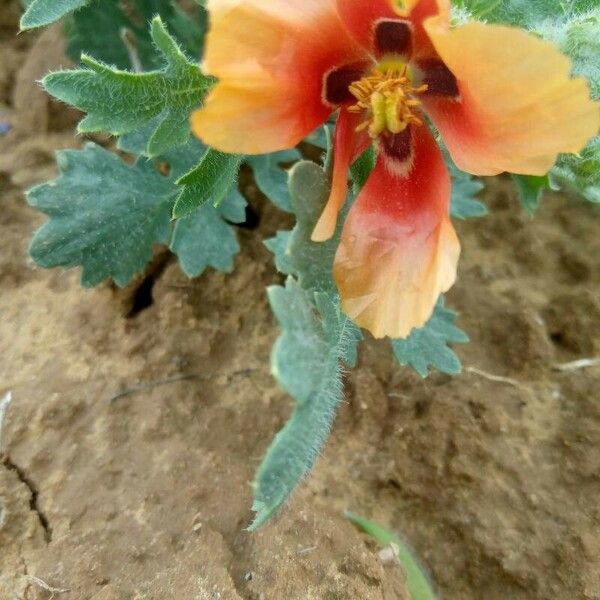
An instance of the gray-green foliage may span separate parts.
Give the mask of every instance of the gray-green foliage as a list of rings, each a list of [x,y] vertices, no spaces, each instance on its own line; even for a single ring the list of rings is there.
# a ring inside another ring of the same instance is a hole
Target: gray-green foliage
[[[433,315],[424,327],[412,331],[408,338],[392,340],[392,347],[395,355],[401,365],[411,366],[423,378],[427,377],[429,368],[434,368],[443,373],[454,375],[461,373],[462,366],[459,358],[448,345],[452,343],[466,343],[470,340],[467,335],[454,324],[457,314],[453,311],[445,308],[443,296],[436,305]]]
[[[197,276],[208,266],[227,271],[231,269],[233,258],[239,249],[235,234],[223,219],[233,222],[242,222],[245,203],[233,190],[217,210],[211,203],[197,209],[172,228],[171,211],[180,190],[174,180],[201,156],[202,148],[196,141],[163,156],[171,167],[170,176],[161,175],[151,163],[141,156],[134,165],[128,165],[116,155],[93,144],[86,145],[83,150],[69,150],[58,153],[59,179],[33,188],[28,195],[29,204],[51,217],[36,233],[31,243],[30,252],[35,262],[42,267],[82,267],[82,285],[92,287],[109,277],[122,287],[142,271],[152,256],[154,243],[169,244],[178,257],[184,271],[191,276]]]
[[[188,277],[197,277],[209,266],[223,272],[230,272],[233,268],[235,255],[239,252],[240,248],[235,232],[224,220],[234,223],[242,223],[245,219],[245,200],[240,194],[236,186],[233,186],[217,209],[210,203],[201,206],[176,222],[170,247],[178,256],[181,267]]]
[[[88,4],[89,0],[33,0],[28,6],[20,21],[20,27],[23,31],[47,25],[80,8]]]
[[[253,528],[265,522],[281,505],[312,466],[328,435],[342,396],[341,365],[355,365],[360,331],[341,311],[331,272],[336,240],[321,245],[310,241],[310,235],[327,198],[328,181],[323,170],[314,163],[303,161],[293,167],[290,173],[290,192],[297,223],[292,232],[281,232],[266,244],[275,253],[278,268],[289,276],[285,287],[275,286],[269,288],[269,299],[282,330],[272,354],[272,370],[281,385],[294,399],[296,406],[291,419],[275,438],[260,467],[256,477],[254,509],[257,513]]]
[[[67,53],[73,61],[78,62],[82,54],[94,57],[95,60],[123,69],[131,69],[136,67],[146,69],[161,68],[164,60],[151,38],[149,23],[158,14],[189,56],[198,59],[202,53],[203,39],[207,23],[206,11],[198,9],[197,14],[189,16],[177,7],[175,3],[162,0],[131,0],[125,10],[122,0],[93,0],[90,4],[71,14],[65,20],[65,31],[67,42]],[[123,40],[125,35],[129,41]]]
[[[563,22],[597,7],[597,0],[453,0],[454,9],[466,10],[471,17],[496,23],[509,24],[527,28],[532,28],[546,20]]]
[[[185,217],[206,203],[209,199],[217,206],[236,183],[239,167],[243,159],[242,155],[231,155],[209,148],[198,165],[180,178],[176,183],[183,188],[175,203],[173,211],[173,218]]]
[[[253,171],[256,184],[265,196],[281,209],[288,212],[292,211],[288,185],[288,178],[287,173],[278,166],[283,163],[293,163],[300,159],[300,153],[295,149],[263,155],[251,156],[246,157],[246,161],[251,167]]]
[[[274,439],[257,473],[254,485],[255,495],[253,506],[256,516],[250,528],[255,529],[269,519],[283,503],[299,482],[311,469],[328,435],[342,396],[342,388],[340,362],[350,353],[355,340],[349,328],[350,323],[327,293],[312,293],[303,289],[291,276],[284,286],[272,286],[268,291],[270,303],[282,330],[272,352],[272,372],[282,386],[295,400],[295,408],[291,418]]]
[[[147,151],[148,156],[157,156],[178,145],[184,144],[190,136],[189,118],[190,112],[201,104],[207,91],[213,83],[213,79],[203,75],[196,64],[189,61],[166,30],[160,18],[156,17],[152,22],[151,31],[153,40],[164,56],[165,65],[163,69],[141,73],[132,73],[116,69],[86,56],[82,56],[82,63],[88,68],[60,71],[47,75],[42,82],[46,90],[55,97],[88,113],[78,126],[79,133],[104,131],[117,135],[133,132],[154,118],[159,117],[158,125],[149,139]]]
[[[512,178],[517,188],[517,194],[523,206],[531,217],[533,216],[539,205],[544,191],[550,187],[549,176],[539,176],[517,175],[513,174]]]
[[[110,277],[120,286],[126,285],[132,277],[143,269],[152,256],[153,242],[168,243],[170,231],[169,222],[174,190],[173,185],[156,171],[153,165],[142,159],[133,166],[128,165],[115,155],[93,144],[89,144],[82,150],[69,150],[58,153],[57,160],[61,176],[56,180],[34,188],[27,194],[30,205],[48,215],[51,219],[35,234],[29,250],[35,262],[42,267],[82,267],[82,285],[93,286]]]

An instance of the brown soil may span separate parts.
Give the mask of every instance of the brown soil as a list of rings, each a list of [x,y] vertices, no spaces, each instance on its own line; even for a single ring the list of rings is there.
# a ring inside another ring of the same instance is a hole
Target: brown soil
[[[375,545],[343,520],[346,507],[400,532],[427,566],[443,598],[455,600],[600,599],[599,368],[559,371],[555,365],[600,354],[599,247],[597,209],[555,194],[547,199],[535,221],[522,214],[509,181],[491,179],[484,195],[493,213],[487,219],[458,224],[464,248],[459,282],[448,303],[462,313],[460,324],[472,337],[471,343],[458,349],[467,371],[456,379],[437,374],[425,380],[396,365],[386,344],[369,341],[362,347],[359,368],[347,376],[346,397],[328,446],[312,474],[275,519],[253,535],[243,530],[251,519],[251,480],[267,446],[290,412],[290,402],[269,375],[269,352],[278,332],[265,298],[264,286],[280,281],[261,242],[286,221],[248,185],[245,191],[261,216],[258,230],[238,230],[242,250],[232,276],[211,272],[190,282],[171,259],[155,275],[151,307],[128,318],[137,287],[118,292],[107,284],[86,292],[79,287],[77,272],[37,270],[26,257],[27,242],[43,218],[25,206],[22,189],[54,175],[53,150],[74,145],[71,131],[75,116],[63,107],[49,105],[33,82],[43,70],[64,63],[56,33],[15,38],[16,3],[0,2],[0,118],[11,121],[15,129],[0,141],[0,394],[13,393],[4,429],[0,484],[0,599],[47,599],[53,596],[35,577],[52,587],[71,590],[53,595],[64,600],[170,599],[185,600],[408,599],[400,567],[381,563]]]

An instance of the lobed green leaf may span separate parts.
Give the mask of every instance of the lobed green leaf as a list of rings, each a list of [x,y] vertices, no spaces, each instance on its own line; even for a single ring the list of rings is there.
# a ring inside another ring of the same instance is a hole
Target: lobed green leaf
[[[270,199],[278,208],[287,212],[291,212],[292,210],[288,185],[288,178],[287,174],[279,165],[282,163],[290,163],[298,161],[301,157],[300,153],[295,149],[291,149],[285,151],[262,155],[252,156],[247,156],[245,160],[253,170],[255,180],[258,187],[266,197]]]
[[[401,365],[409,365],[423,378],[428,377],[428,368],[434,368],[446,374],[455,375],[461,372],[462,366],[459,358],[447,344],[452,343],[468,343],[469,337],[453,323],[458,315],[454,312],[444,307],[444,298],[440,297],[432,316],[425,326],[419,329],[413,330],[408,338],[392,340],[392,347],[395,355]]]
[[[86,56],[81,57],[86,69],[69,70],[52,73],[43,78],[42,84],[51,95],[88,113],[78,126],[79,133],[104,131],[116,135],[132,132],[158,116],[157,125],[148,142],[147,154],[151,157],[159,156],[176,146],[186,143],[189,138],[189,116],[191,111],[200,105],[206,93],[213,83],[213,79],[202,74],[197,65],[189,62],[176,43],[166,30],[160,18],[156,17],[152,22],[152,39],[163,55],[165,64],[162,70],[139,73],[133,73],[119,70]]]
[[[82,151],[70,150],[59,152],[57,158],[60,174],[57,180],[37,186],[28,192],[27,199],[30,205],[49,216],[50,220],[36,232],[30,246],[30,254],[38,265],[46,268],[60,266],[67,267],[82,266],[82,285],[90,288],[107,278],[111,278],[120,286],[125,286],[134,275],[142,271],[152,256],[153,242],[168,243],[170,235],[169,216],[175,196],[173,184],[158,173],[150,163],[140,159],[133,167],[128,165],[115,155],[94,144],[87,144]]]
[[[82,267],[82,285],[93,286],[110,277],[120,286],[126,285],[134,275],[142,271],[152,256],[154,243],[168,244],[177,256],[184,272],[191,277],[198,276],[209,266],[222,271],[230,271],[239,248],[235,233],[226,222],[239,223],[245,219],[245,202],[236,187],[230,190],[218,209],[211,202],[192,211],[173,226],[171,216],[174,203],[181,190],[174,181],[195,162],[205,149],[199,142],[193,141],[172,151],[160,158],[170,165],[170,176],[162,176],[149,161],[141,158],[131,167],[115,155],[94,144],[89,144],[82,150],[65,151],[58,154],[59,179],[34,188],[27,196],[30,204],[51,218],[36,233],[29,248],[34,262],[43,267]],[[143,132],[129,137],[123,145],[130,149],[145,145]]]

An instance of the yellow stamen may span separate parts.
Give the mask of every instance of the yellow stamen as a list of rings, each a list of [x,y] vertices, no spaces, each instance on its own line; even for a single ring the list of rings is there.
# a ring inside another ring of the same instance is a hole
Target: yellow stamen
[[[402,132],[411,124],[422,125],[423,121],[415,115],[413,110],[420,106],[421,102],[415,98],[416,94],[422,93],[427,90],[427,85],[413,87],[407,64],[397,64],[381,65],[369,75],[350,85],[349,90],[356,99],[356,103],[348,108],[349,112],[358,113],[365,112],[369,117],[357,127],[357,132],[368,128],[370,136],[375,138],[386,132],[394,134]]]

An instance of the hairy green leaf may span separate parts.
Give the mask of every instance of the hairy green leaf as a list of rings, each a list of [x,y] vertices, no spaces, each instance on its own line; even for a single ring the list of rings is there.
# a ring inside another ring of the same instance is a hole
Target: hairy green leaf
[[[544,191],[549,188],[550,184],[548,176],[537,176],[515,175],[513,173],[512,178],[516,185],[519,199],[530,216],[533,216],[538,208]]]
[[[91,0],[33,0],[28,6],[20,21],[20,26],[21,30],[27,30],[47,25],[80,8],[86,5]]]
[[[600,136],[598,136],[578,155],[562,155],[557,164],[550,174],[550,180],[553,186],[578,194],[590,202],[600,203]]]
[[[48,215],[50,219],[35,235],[30,248],[31,255],[37,264],[44,267],[83,267],[82,284],[90,287],[110,277],[120,286],[126,285],[134,275],[142,271],[152,256],[153,243],[169,244],[178,257],[183,270],[190,277],[198,276],[209,266],[224,271],[230,271],[239,248],[234,231],[225,221],[237,223],[245,219],[245,202],[236,189],[230,191],[218,210],[210,202],[194,211],[173,226],[170,217],[175,200],[181,190],[174,181],[196,162],[205,148],[198,142],[192,139],[187,145],[176,148],[160,158],[170,165],[169,177],[159,174],[151,163],[142,157],[131,167],[115,155],[91,143],[82,150],[65,151],[58,154],[60,178],[29,191],[28,199],[31,205]],[[131,137],[125,145],[129,150],[143,144],[143,134],[137,139]]]
[[[140,159],[133,167],[128,165],[115,155],[94,144],[89,144],[81,151],[74,150],[60,151],[57,156],[60,175],[57,180],[35,187],[27,194],[29,204],[49,216],[50,220],[37,231],[31,243],[30,252],[35,262],[42,267],[67,267],[82,266],[82,285],[90,288],[107,278],[111,278],[120,286],[125,286],[135,274],[141,272],[152,256],[153,242],[168,243],[170,235],[169,216],[176,192],[172,183],[158,173],[150,163]]]
[[[210,199],[216,207],[236,182],[239,168],[244,156],[227,154],[213,149],[208,149],[205,155],[197,166],[178,180],[177,184],[184,187],[178,197],[173,210],[173,218],[185,217],[204,204]]]
[[[454,0],[453,5],[458,9],[466,10],[472,18],[498,23],[510,24],[526,28],[530,28],[546,20],[555,21],[564,21],[574,16],[597,7],[597,0]]]
[[[189,113],[200,104],[214,80],[200,73],[198,66],[188,61],[173,39],[167,32],[160,18],[156,17],[152,22],[152,39],[164,56],[165,66],[162,70],[143,73],[132,73],[115,69],[86,56],[81,57],[86,69],[60,71],[47,75],[42,82],[48,92],[59,99],[88,113],[78,126],[79,133],[103,131],[118,135],[135,131],[154,118],[160,116],[160,120],[148,143],[147,154],[152,157],[157,156],[180,144],[184,144],[189,138]]]
[[[463,220],[473,218],[483,217],[488,213],[487,206],[474,198],[484,187],[483,183],[478,179],[458,169],[446,153],[445,158],[451,176],[452,190],[451,195],[450,212],[452,217]]]
[[[240,247],[235,233],[222,217],[231,222],[239,223],[244,221],[246,201],[235,186],[229,193],[218,208],[208,204],[201,206],[186,216],[178,220],[175,227],[170,247],[178,256],[181,267],[188,277],[197,277],[209,266],[223,272],[232,272],[234,264],[234,257],[239,252]]]
[[[257,514],[249,529],[255,529],[269,519],[288,497],[301,479],[312,467],[328,435],[342,396],[340,361],[349,354],[353,342],[348,336],[348,320],[326,293],[312,294],[302,289],[291,276],[284,287],[274,285],[268,289],[269,299],[282,331],[272,352],[272,370],[282,387],[292,395],[296,403],[292,417],[275,438],[258,471],[254,485],[255,495],[253,509]]]
[[[395,355],[401,365],[409,365],[424,378],[428,376],[428,369],[432,367],[444,373],[454,375],[461,372],[462,366],[458,356],[448,347],[448,343],[465,343],[469,341],[468,336],[454,324],[456,313],[444,307],[444,300],[442,296],[436,305],[433,315],[424,327],[413,330],[408,338],[392,340],[392,347]]]
[[[323,169],[316,164],[308,161],[302,161],[293,166],[289,174],[289,184],[293,209],[296,215],[297,222],[291,233],[286,251],[286,262],[304,289],[326,292],[333,295],[337,293],[332,276],[333,261],[338,244],[343,218],[339,219],[337,232],[330,241],[316,243],[311,241],[311,234],[329,195],[329,181]]]
[[[279,165],[282,163],[290,163],[298,161],[301,157],[300,153],[295,149],[263,155],[251,156],[246,157],[246,161],[251,167],[254,173],[254,177],[257,185],[264,195],[272,201],[276,206],[285,211],[289,212],[292,210],[288,185],[288,178],[287,174]]]
[[[394,533],[387,530],[375,523],[350,512],[346,512],[345,515],[350,521],[363,531],[369,535],[381,545],[386,546],[391,545],[405,571],[410,596],[411,600],[435,600],[436,596],[424,570],[411,552],[407,545]]]

